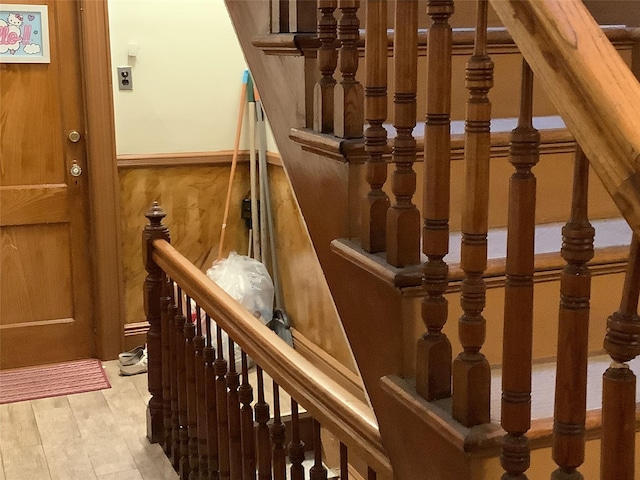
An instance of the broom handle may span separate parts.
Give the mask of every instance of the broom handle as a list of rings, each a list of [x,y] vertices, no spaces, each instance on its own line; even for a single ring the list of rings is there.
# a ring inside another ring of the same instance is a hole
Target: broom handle
[[[244,113],[245,107],[248,76],[248,72],[245,72],[245,76],[242,87],[240,99],[240,104],[237,124],[235,141],[231,167],[223,217],[217,260],[222,260],[224,248],[224,243],[231,198],[233,182],[236,168]]]

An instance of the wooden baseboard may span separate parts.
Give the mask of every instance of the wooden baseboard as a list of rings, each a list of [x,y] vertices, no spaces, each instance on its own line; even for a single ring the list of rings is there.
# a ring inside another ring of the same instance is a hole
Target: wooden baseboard
[[[149,328],[149,323],[145,321],[143,322],[129,323],[124,325],[124,347],[125,351],[130,350],[139,345],[145,344],[147,340],[147,332]]]

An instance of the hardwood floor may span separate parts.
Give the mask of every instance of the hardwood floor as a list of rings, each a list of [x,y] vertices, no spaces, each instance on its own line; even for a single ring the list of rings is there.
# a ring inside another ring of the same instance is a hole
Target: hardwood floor
[[[113,388],[94,392],[10,404],[0,405],[0,480],[93,480],[174,480],[178,478],[159,445],[150,445],[146,437],[146,404],[149,398],[147,387],[147,378],[144,374],[128,377],[119,376],[117,360],[103,363]]]

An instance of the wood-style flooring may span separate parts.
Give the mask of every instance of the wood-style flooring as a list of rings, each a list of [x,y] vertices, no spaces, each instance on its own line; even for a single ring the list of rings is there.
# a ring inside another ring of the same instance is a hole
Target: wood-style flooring
[[[148,401],[147,376],[143,374],[127,377],[119,376],[117,360],[104,363],[112,389],[52,398],[0,405],[0,480],[177,480],[178,478],[159,445],[151,445],[146,438],[146,405]]]

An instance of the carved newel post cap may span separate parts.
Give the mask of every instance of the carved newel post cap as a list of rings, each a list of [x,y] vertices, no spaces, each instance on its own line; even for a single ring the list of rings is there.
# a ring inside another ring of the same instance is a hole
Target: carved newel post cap
[[[149,209],[145,215],[145,217],[149,220],[150,224],[155,225],[160,225],[162,221],[166,216],[166,214],[162,208],[157,201],[154,201]]]

